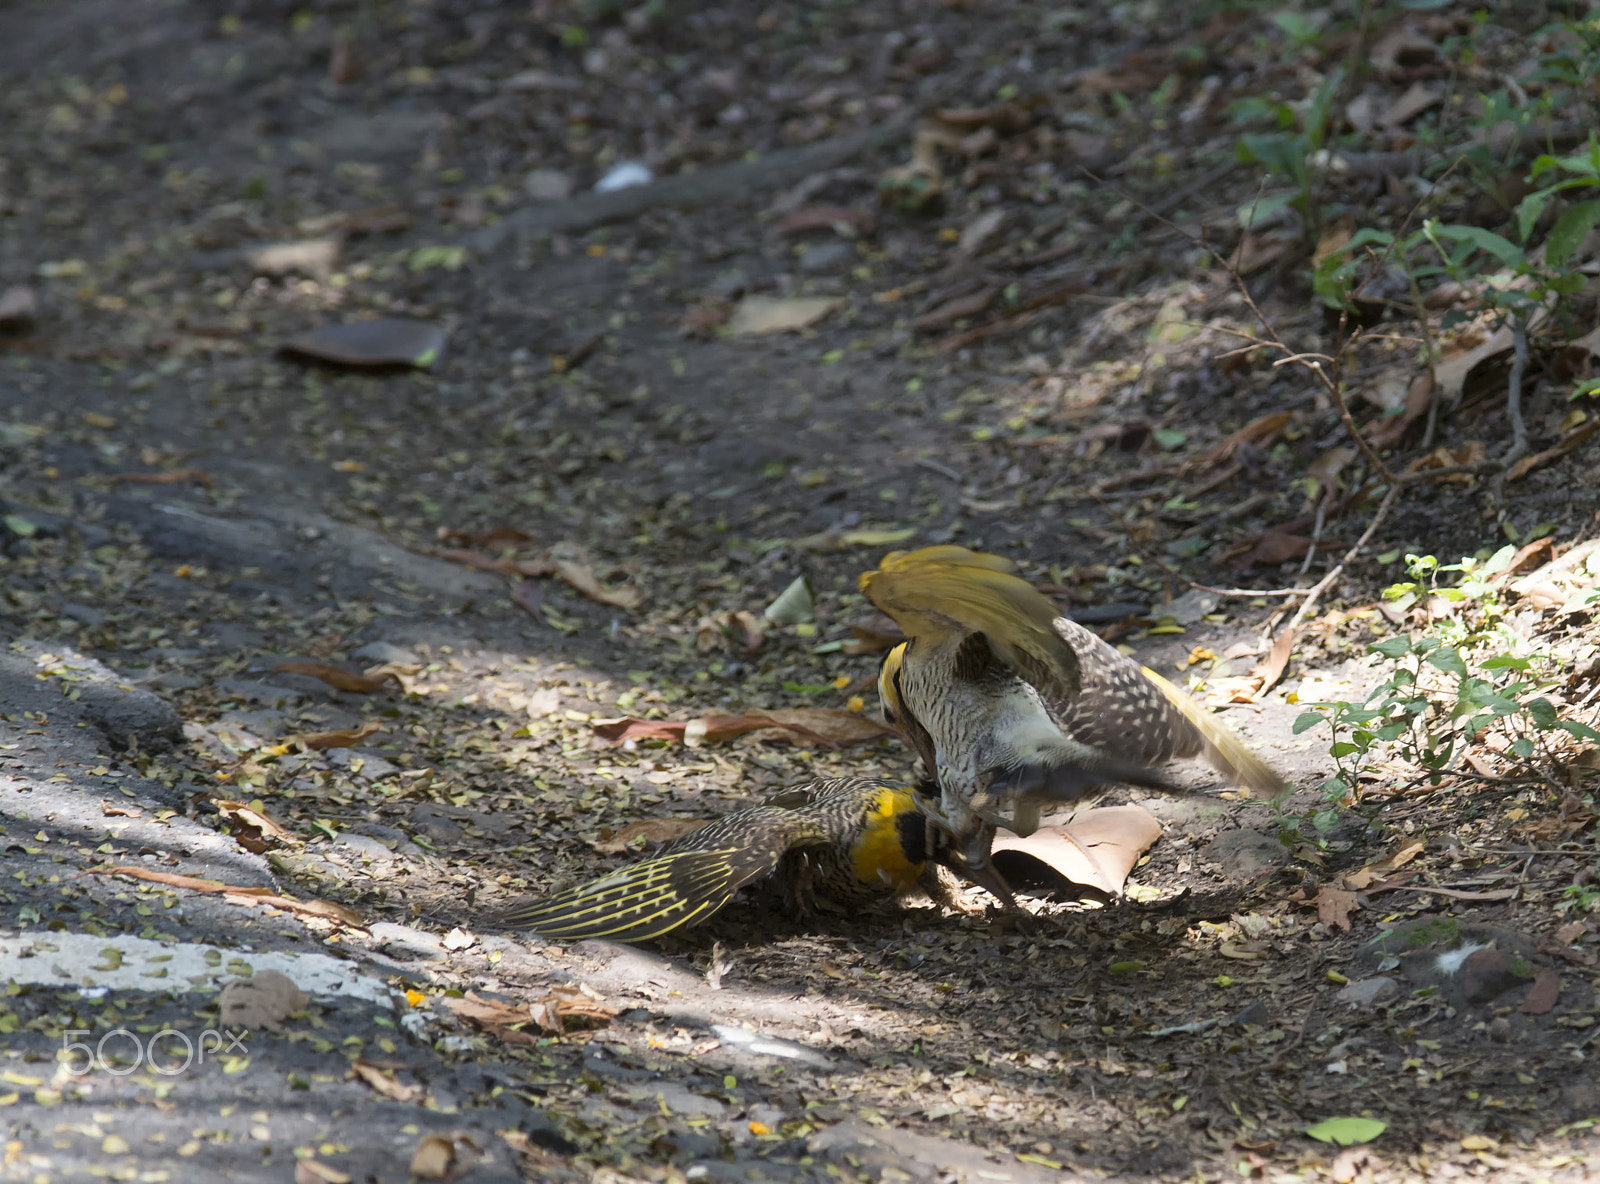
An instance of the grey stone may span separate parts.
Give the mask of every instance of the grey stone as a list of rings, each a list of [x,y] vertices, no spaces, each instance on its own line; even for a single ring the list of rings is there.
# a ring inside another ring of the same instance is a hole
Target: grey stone
[[[336,768],[351,768],[358,759],[361,763],[359,771],[356,775],[368,781],[378,781],[399,773],[399,767],[376,752],[369,749],[331,749],[325,755],[328,766]]]
[[[1177,624],[1187,626],[1195,623],[1214,610],[1221,599],[1214,594],[1204,592],[1198,589],[1191,589],[1164,606],[1158,605],[1153,611],[1157,617],[1171,616]]]
[[[102,611],[91,606],[78,603],[68,603],[63,605],[60,611],[62,616],[76,621],[86,626],[95,627],[103,625],[107,620],[107,614]]]
[[[175,671],[170,671],[160,675],[151,681],[149,685],[155,688],[168,691],[177,691],[193,689],[203,685],[203,680],[194,676]]]
[[[422,834],[435,844],[459,842],[463,833],[461,826],[445,812],[443,808],[431,803],[423,803],[413,808],[409,817],[414,831]]]
[[[704,467],[719,473],[743,470],[757,470],[770,463],[789,463],[794,461],[798,454],[774,440],[747,438],[713,439],[699,448],[699,459]]]
[[[836,240],[809,245],[804,249],[798,260],[798,267],[802,272],[813,273],[821,273],[839,270],[848,265],[855,257],[854,247],[848,243]]]
[[[1336,995],[1333,1001],[1357,1008],[1369,1008],[1380,1002],[1397,996],[1401,990],[1400,984],[1394,979],[1383,975],[1351,982],[1342,988]]]
[[[1530,976],[1518,972],[1511,958],[1499,949],[1486,948],[1474,951],[1462,961],[1459,973],[1461,995],[1469,1003],[1486,1003],[1525,981]]]
[[[721,1118],[727,1111],[726,1104],[717,1099],[694,1093],[678,1082],[663,1082],[629,1090],[630,1095],[639,1100],[652,1100],[663,1105],[674,1114],[695,1117]]]
[[[572,180],[567,174],[558,170],[541,168],[532,170],[525,175],[523,185],[525,195],[534,201],[553,201],[562,200],[570,196],[574,188]]]
[[[146,750],[167,750],[181,735],[179,718],[171,705],[147,690],[130,685],[122,675],[101,662],[60,644],[25,641],[0,655],[0,715],[30,710],[48,712],[54,726],[81,721],[96,728],[114,749],[125,747],[131,735]],[[36,660],[50,654],[55,660],[42,665]],[[57,672],[42,679],[37,676],[51,670]]]
[[[364,860],[391,861],[396,854],[384,843],[377,838],[358,834],[341,833],[335,844],[336,848],[351,852]]]
[[[356,833],[370,837],[382,843],[384,847],[395,854],[410,857],[421,857],[425,854],[402,830],[364,821],[355,828]]]
[[[352,653],[352,659],[375,664],[389,663],[402,664],[415,664],[419,661],[413,651],[384,641],[374,641],[364,645]]]
[[[723,1043],[751,1054],[791,1060],[818,1068],[834,1068],[834,1060],[816,1049],[792,1040],[759,1034],[741,1026],[713,1024],[709,1030]]]
[[[369,926],[369,932],[378,948],[417,957],[432,959],[441,959],[445,957],[441,939],[433,935],[411,927],[391,922],[376,922]]]
[[[248,679],[233,678],[219,681],[216,686],[217,693],[222,699],[281,708],[301,703],[307,696],[299,690]]]
[[[1219,864],[1229,876],[1252,879],[1268,873],[1287,862],[1291,853],[1277,837],[1246,829],[1238,829],[1224,832],[1201,850],[1204,857]]]

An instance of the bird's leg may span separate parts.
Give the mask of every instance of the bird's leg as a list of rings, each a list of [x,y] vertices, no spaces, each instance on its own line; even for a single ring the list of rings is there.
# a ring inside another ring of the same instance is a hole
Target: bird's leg
[[[919,879],[919,885],[936,905],[967,916],[981,916],[987,911],[984,905],[972,903],[963,895],[960,882],[951,869],[941,864],[929,862],[925,867],[922,875]]]
[[[1010,918],[1024,935],[1033,936],[1038,932],[1033,916],[1020,906],[1008,884],[992,864],[986,864],[981,867],[969,870],[968,874],[973,881],[996,897],[1002,903],[1002,916]]]
[[[818,912],[811,861],[805,851],[792,851],[785,858],[784,893],[786,907],[797,920]]]

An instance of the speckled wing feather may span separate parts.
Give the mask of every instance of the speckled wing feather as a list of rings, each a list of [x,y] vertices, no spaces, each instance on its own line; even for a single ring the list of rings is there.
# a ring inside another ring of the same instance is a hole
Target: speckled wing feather
[[[1063,732],[1083,743],[1147,765],[1160,765],[1176,758],[1201,758],[1237,786],[1274,794],[1285,787],[1281,778],[1248,750],[1228,728],[1167,679],[1139,665],[1083,626],[1062,617],[1054,623],[1059,635],[1073,648],[1082,672],[1081,692],[1075,698],[1052,698],[1047,705]]]
[[[495,919],[502,928],[529,930],[554,939],[604,938],[628,942],[645,941],[708,919],[726,905],[742,887],[768,875],[792,852],[810,851],[823,895],[847,905],[903,890],[920,873],[923,861],[921,815],[916,830],[906,829],[906,815],[916,812],[912,793],[891,783],[858,778],[820,780],[782,793],[769,803],[730,814],[668,844],[651,857],[553,897],[514,906]]]
[[[911,638],[936,646],[972,634],[982,634],[994,658],[1050,698],[1067,698],[1077,693],[1079,680],[1076,655],[1054,629],[1055,607],[1030,584],[1011,573],[1011,561],[953,546],[941,546],[887,555],[876,571],[862,573],[858,584],[876,606],[896,620]]]
[[[510,910],[497,919],[503,928],[533,931],[552,940],[602,938],[626,942],[645,941],[704,920],[723,908],[743,886],[773,871],[785,849],[767,843],[750,846],[704,849],[659,855],[562,894]]]

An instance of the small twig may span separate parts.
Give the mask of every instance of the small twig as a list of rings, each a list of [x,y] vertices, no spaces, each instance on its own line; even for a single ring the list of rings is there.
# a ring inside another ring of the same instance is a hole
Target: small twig
[[[914,462],[917,466],[921,467],[958,483],[962,483],[962,477],[956,470],[928,457],[919,457]]]
[[[1315,558],[1324,527],[1327,499],[1324,498],[1318,503],[1313,531],[1300,572],[1302,576],[1308,572]]]
[[[1312,588],[1287,626],[1290,631],[1296,629],[1314,607],[1323,592],[1337,580],[1348,564],[1354,560],[1376,531],[1397,499],[1402,485],[1391,485],[1372,520],[1361,536],[1340,562],[1332,569]]]
[[[1343,393],[1338,383],[1329,379],[1318,362],[1312,362],[1307,365],[1322,381],[1334,401],[1345,429],[1376,474],[1386,483],[1393,483],[1398,479],[1372,447],[1356,424]]]
[[[1514,353],[1508,381],[1508,396],[1507,409],[1513,432],[1512,443],[1498,462],[1502,471],[1495,483],[1495,502],[1503,505],[1503,495],[1506,478],[1513,463],[1527,452],[1527,432],[1522,410],[1522,385],[1528,357],[1527,316],[1519,311],[1513,318]]]

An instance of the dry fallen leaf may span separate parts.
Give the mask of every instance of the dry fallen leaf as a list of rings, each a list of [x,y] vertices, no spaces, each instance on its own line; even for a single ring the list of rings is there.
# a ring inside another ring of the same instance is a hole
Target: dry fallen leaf
[[[614,589],[608,588],[597,578],[591,566],[576,559],[557,556],[553,554],[550,561],[556,574],[584,595],[597,602],[629,610],[637,609],[643,601],[643,594],[637,586],[629,585]]]
[[[355,729],[346,729],[291,737],[290,741],[296,741],[306,749],[317,751],[340,747],[349,747],[357,744],[383,729],[383,724],[376,720],[367,720]]]
[[[1368,439],[1373,448],[1381,450],[1399,445],[1411,429],[1423,419],[1432,400],[1434,385],[1433,375],[1425,372],[1412,380],[1406,391],[1402,411],[1397,415],[1378,419],[1368,434]]]
[[[295,661],[272,666],[272,672],[298,674],[316,678],[341,691],[367,693],[379,690],[390,680],[404,692],[404,685],[398,675],[391,670],[384,669],[382,673],[370,676],[355,673],[327,663],[304,661]]]
[[[476,936],[459,926],[451,929],[443,940],[443,944],[446,949],[457,951],[469,948],[477,942]]]
[[[242,847],[255,854],[261,854],[270,846],[276,844],[295,846],[303,845],[303,841],[268,816],[243,803],[213,798],[213,803],[221,814],[235,827],[235,840]]]
[[[546,1033],[561,1034],[567,1030],[567,1021],[571,1019],[603,1027],[617,1014],[618,1009],[604,1004],[602,997],[585,985],[558,987],[539,999],[524,1005],[515,1005],[485,1000],[470,990],[464,998],[441,997],[444,1005],[457,1014],[511,1043],[534,1043],[533,1039],[516,1029],[521,1025],[533,1023]]]
[[[512,589],[510,596],[512,602],[525,611],[539,624],[546,624],[542,609],[544,586],[543,581],[532,579],[521,579]]]
[[[1538,453],[1520,458],[1512,465],[1506,476],[1507,482],[1516,481],[1530,471],[1566,454],[1600,430],[1600,416],[1564,434],[1554,446]]]
[[[413,1154],[409,1171],[414,1178],[424,1180],[449,1180],[452,1176],[456,1161],[455,1144],[452,1140],[436,1134],[429,1134],[422,1138]]]
[[[771,735],[764,731],[756,731],[752,739],[815,739],[832,746],[868,743],[886,736],[898,735],[894,729],[867,716],[835,708],[803,707],[771,710],[762,714],[778,726]],[[784,730],[791,732],[792,736],[783,735]]]
[[[668,842],[699,830],[707,824],[707,819],[658,818],[635,821],[620,829],[609,838],[592,844],[592,849],[601,854],[616,854],[625,851],[638,839],[661,843]]]
[[[1482,442],[1471,441],[1462,449],[1452,449],[1446,446],[1440,446],[1424,456],[1416,459],[1404,470],[1408,475],[1438,469],[1477,464],[1487,459],[1487,448]],[[1477,478],[1471,473],[1455,473],[1435,480],[1470,485]]]
[[[773,223],[772,228],[777,235],[784,236],[818,230],[831,230],[843,237],[855,238],[862,232],[870,229],[873,223],[873,213],[869,210],[846,207],[828,206],[824,207],[803,207],[790,211]]]
[[[1438,386],[1438,397],[1448,403],[1459,399],[1468,376],[1475,367],[1488,359],[1511,350],[1514,344],[1514,333],[1510,327],[1504,327],[1474,346],[1464,349],[1448,347],[1435,368],[1434,376]]]
[[[1521,1013],[1531,1015],[1543,1015],[1552,1010],[1559,998],[1561,990],[1560,974],[1552,970],[1543,970],[1538,975],[1534,983],[1518,1009]]]
[[[353,928],[365,928],[366,922],[361,915],[348,907],[324,900],[302,901],[279,895],[267,888],[239,887],[179,874],[161,872],[134,865],[112,865],[88,869],[85,874],[122,875],[137,879],[210,894],[221,894],[239,903],[258,904],[306,915],[326,918]]]
[[[1261,416],[1231,434],[1214,448],[1196,461],[1197,465],[1204,466],[1232,458],[1242,444],[1248,443],[1263,447],[1268,440],[1289,425],[1292,420],[1292,412],[1280,411]]]
[[[867,621],[854,623],[850,627],[852,637],[843,643],[842,652],[850,654],[865,654],[889,649],[906,640],[906,635],[897,622],[883,614],[879,614]]]
[[[793,739],[836,746],[867,741],[894,734],[894,730],[868,717],[838,709],[798,708],[774,710],[766,713],[734,716],[709,716],[686,721],[646,720],[632,717],[597,722],[593,727],[596,734],[614,743],[644,739],[666,739],[694,746],[731,739],[751,733],[761,733],[760,739]]]
[[[813,297],[781,298],[762,296],[746,296],[736,305],[728,322],[728,333],[736,338],[800,330],[818,322],[842,305],[843,301],[835,298]]]
[[[421,1086],[403,1084],[380,1066],[359,1059],[351,1063],[351,1076],[364,1081],[382,1096],[403,1103],[418,1102],[424,1097],[425,1093]]]
[[[1269,692],[1282,676],[1291,657],[1296,637],[1296,629],[1286,629],[1277,637],[1268,653],[1252,672],[1252,676],[1260,680],[1254,695],[1261,695]]]
[[[1140,805],[1095,808],[1080,814],[1067,826],[1043,826],[1026,838],[999,829],[993,848],[994,866],[1014,889],[1062,896],[1075,886],[1092,888],[1113,897],[1119,895],[1139,857],[1161,836],[1160,822]]]
[[[1228,557],[1229,565],[1235,570],[1244,571],[1257,564],[1273,565],[1299,559],[1304,556],[1312,541],[1309,536],[1300,535],[1281,526],[1269,527],[1255,538],[1234,546]]]
[[[1335,887],[1330,884],[1322,884],[1313,903],[1317,909],[1319,918],[1330,933],[1336,930],[1350,931],[1349,914],[1360,906],[1355,892]]]
[[[329,1165],[323,1164],[314,1159],[302,1159],[296,1161],[295,1184],[351,1184],[352,1178],[350,1174]]]
[[[256,972],[250,978],[236,979],[225,986],[219,997],[219,1025],[228,1028],[282,1030],[282,1021],[309,1006],[310,996],[300,990],[289,977],[278,971],[269,969]]]
[[[1344,875],[1341,879],[1342,886],[1357,891],[1366,891],[1379,881],[1385,880],[1426,850],[1423,840],[1414,840],[1383,859]]]

